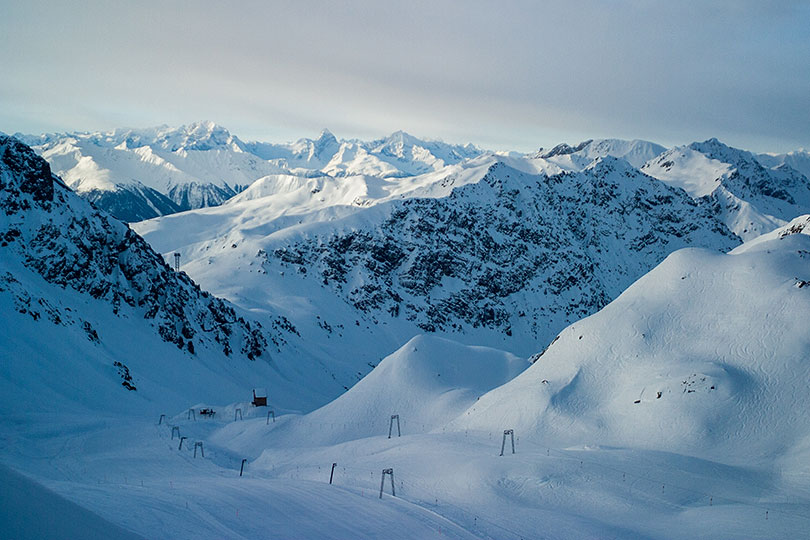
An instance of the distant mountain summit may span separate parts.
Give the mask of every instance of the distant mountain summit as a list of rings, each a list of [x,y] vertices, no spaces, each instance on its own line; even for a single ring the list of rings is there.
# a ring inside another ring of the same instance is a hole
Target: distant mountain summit
[[[775,168],[784,165],[786,165],[801,173],[806,177],[810,178],[810,151],[803,149],[794,151],[783,154],[757,154],[757,160],[765,166],[771,168]]]
[[[273,163],[291,174],[307,177],[322,175],[338,177],[364,175],[386,178],[411,176],[437,171],[448,165],[457,164],[464,160],[478,157],[486,152],[471,144],[463,145],[450,144],[439,141],[423,140],[402,131],[397,131],[386,137],[370,141],[350,140],[338,140],[328,129],[324,129],[317,140],[304,138],[289,144],[249,143],[245,145],[246,150]]]
[[[241,150],[241,142],[236,138],[225,128],[209,121],[203,121],[190,124],[177,129],[162,130],[157,133],[154,144],[158,144],[162,148],[174,152],[183,150],[188,151],[203,151],[221,149]]]
[[[672,185],[685,189],[692,196],[706,201],[713,206],[729,228],[746,241],[782,225],[796,216],[810,212],[810,180],[800,172],[783,162],[768,168],[769,160],[745,151],[730,147],[713,138],[702,142],[698,142],[668,150],[642,166],[642,171]]]
[[[638,168],[648,161],[666,150],[663,146],[648,141],[636,140],[629,141],[618,139],[588,139],[573,147],[565,143],[560,144],[549,150],[540,149],[533,157],[545,159],[552,162],[564,169],[580,169],[585,167],[597,158],[610,156],[624,159],[634,167]]]

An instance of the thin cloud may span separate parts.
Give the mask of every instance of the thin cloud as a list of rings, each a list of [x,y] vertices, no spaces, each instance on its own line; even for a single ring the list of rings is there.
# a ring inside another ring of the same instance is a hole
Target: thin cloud
[[[605,136],[646,138],[673,145],[712,135],[754,150],[783,150],[810,145],[810,36],[810,6],[802,2],[651,2],[620,0],[613,2],[412,2],[393,4],[374,2],[251,2],[235,4],[216,2],[142,2],[136,3],[24,2],[8,4],[0,21],[0,44],[5,52],[0,63],[7,87],[0,91],[0,122],[5,131],[77,130],[213,119],[241,136],[276,140],[298,138],[328,126],[342,136],[377,136],[399,129],[450,140],[471,141],[490,147],[528,150],[566,140]]]

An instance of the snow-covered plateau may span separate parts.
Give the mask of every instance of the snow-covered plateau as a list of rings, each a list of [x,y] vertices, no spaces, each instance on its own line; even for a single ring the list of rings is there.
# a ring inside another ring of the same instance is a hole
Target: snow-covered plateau
[[[810,528],[810,422],[805,397],[810,385],[810,193],[806,152],[759,156],[712,140],[669,149],[646,141],[591,140],[524,155],[421,140],[400,131],[377,141],[339,140],[329,132],[286,145],[242,141],[220,126],[207,122],[177,128],[11,137],[0,134],[0,523],[0,538],[428,538],[557,539],[804,538]],[[254,394],[267,395],[267,405],[253,405]]]

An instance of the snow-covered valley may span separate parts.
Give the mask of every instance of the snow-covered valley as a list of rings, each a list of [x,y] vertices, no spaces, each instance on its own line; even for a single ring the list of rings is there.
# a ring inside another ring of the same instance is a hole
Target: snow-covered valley
[[[98,136],[25,138],[45,160],[13,138],[0,138],[0,473],[7,487],[0,499],[2,538],[497,538],[801,538],[810,527],[810,425],[803,399],[810,382],[810,184],[796,155],[759,157],[712,140],[669,150],[646,141],[593,141],[520,155],[424,141],[400,132],[379,141],[338,141],[331,133],[285,145],[243,142],[220,127],[204,123],[191,128]],[[83,172],[99,164],[117,181],[120,169],[176,204],[171,214],[126,226],[79,197]],[[229,199],[183,207],[169,193],[180,177],[147,176],[143,162],[169,170],[159,158],[198,180],[233,189]],[[267,389],[268,406],[250,404],[256,388]],[[182,272],[168,267],[179,252]]]

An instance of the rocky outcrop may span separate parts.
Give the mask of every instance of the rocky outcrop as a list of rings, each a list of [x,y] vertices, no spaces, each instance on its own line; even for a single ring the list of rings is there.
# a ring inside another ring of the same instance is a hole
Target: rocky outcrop
[[[43,313],[56,324],[81,323],[65,309],[56,307],[45,298],[32,298],[11,272],[16,262],[36,273],[49,283],[83,294],[106,303],[114,315],[139,316],[148,321],[163,339],[193,354],[198,346],[218,348],[226,355],[242,355],[252,360],[266,355],[271,347],[279,347],[284,341],[284,335],[296,332],[289,322],[280,317],[273,320],[273,329],[264,328],[260,323],[241,317],[230,304],[203,291],[185,274],[173,271],[147,243],[124,224],[79,198],[52,174],[47,162],[18,140],[0,135],[0,249],[6,270],[0,273],[0,290],[10,291],[20,309],[37,318]]]

